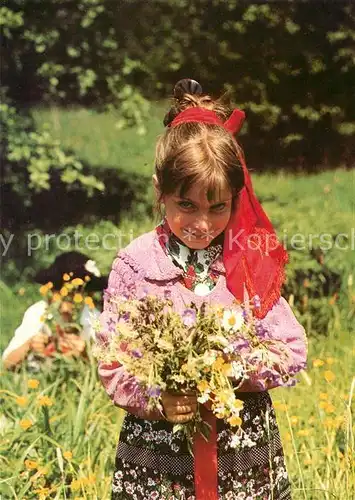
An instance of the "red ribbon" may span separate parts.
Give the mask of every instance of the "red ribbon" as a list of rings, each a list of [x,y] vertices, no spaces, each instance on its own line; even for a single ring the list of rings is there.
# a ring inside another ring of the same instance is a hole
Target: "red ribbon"
[[[200,433],[195,434],[193,447],[194,455],[194,466],[195,488],[195,494],[196,500],[218,500],[218,477],[217,454],[217,442],[216,419],[212,412],[208,410],[201,404],[200,409],[201,416],[204,421],[211,426],[210,434],[208,442]]]

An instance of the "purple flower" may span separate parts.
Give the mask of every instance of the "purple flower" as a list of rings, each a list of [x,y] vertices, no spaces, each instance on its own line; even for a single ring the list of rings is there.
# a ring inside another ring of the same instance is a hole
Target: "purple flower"
[[[268,331],[264,328],[260,322],[259,321],[256,325],[256,334],[262,339],[264,339],[268,337]]]
[[[193,326],[195,324],[196,320],[196,312],[195,310],[191,308],[186,308],[188,309],[185,309],[182,315],[182,320],[184,325],[189,328]]]
[[[111,316],[107,322],[107,324],[109,332],[114,332],[115,330],[116,322]]]
[[[130,318],[130,312],[128,311],[126,312],[124,312],[121,317],[125,322],[128,322]]]
[[[141,358],[143,355],[139,349],[135,349],[131,351],[131,353],[134,358]]]
[[[250,344],[248,340],[243,338],[239,338],[233,342],[232,345],[235,352],[247,347],[249,347]]]
[[[161,389],[159,387],[155,387],[153,386],[148,388],[147,392],[150,398],[151,397],[156,397],[160,396],[161,392]]]

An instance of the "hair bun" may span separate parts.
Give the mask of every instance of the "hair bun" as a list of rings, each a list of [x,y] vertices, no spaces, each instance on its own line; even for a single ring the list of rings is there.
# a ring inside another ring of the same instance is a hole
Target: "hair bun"
[[[185,94],[198,95],[202,94],[202,87],[196,80],[190,79],[182,79],[177,82],[174,88],[174,98],[179,99],[181,99],[184,95]]]

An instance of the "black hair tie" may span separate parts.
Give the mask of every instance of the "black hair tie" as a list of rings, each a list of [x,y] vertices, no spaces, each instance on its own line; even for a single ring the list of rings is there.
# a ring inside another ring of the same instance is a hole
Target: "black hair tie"
[[[190,79],[182,79],[177,82],[174,88],[174,97],[178,99],[182,98],[184,94],[198,95],[202,94],[202,87],[196,80]]]

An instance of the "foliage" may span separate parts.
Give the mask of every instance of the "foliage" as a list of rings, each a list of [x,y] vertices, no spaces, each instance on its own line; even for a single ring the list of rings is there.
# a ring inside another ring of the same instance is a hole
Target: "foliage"
[[[83,170],[83,165],[74,155],[66,153],[62,148],[59,141],[53,138],[48,130],[39,131],[35,130],[31,118],[19,112],[5,96],[0,105],[1,147],[2,181],[2,193],[5,203],[10,199],[13,204],[19,203],[18,209],[25,211],[31,206],[36,193],[50,190],[54,174],[58,175],[61,182],[66,185],[68,191],[80,188],[90,197],[96,191],[103,191],[105,185],[93,175],[88,175]]]
[[[316,168],[318,164],[329,166],[345,163],[351,165],[354,159],[351,145],[355,131],[354,119],[355,103],[352,90],[355,70],[354,31],[355,6],[349,3],[333,3],[317,9],[305,2],[286,2],[266,4],[249,4],[235,0],[159,0],[152,2],[107,2],[103,0],[80,0],[76,2],[49,1],[41,3],[40,16],[30,0],[15,0],[1,10],[4,33],[4,83],[12,87],[16,100],[26,103],[41,100],[120,108],[119,126],[136,123],[140,134],[146,132],[146,118],[150,111],[145,98],[167,97],[171,92],[173,83],[182,77],[191,76],[201,81],[206,90],[217,94],[225,89],[247,113],[248,119],[243,132],[243,141],[255,165],[265,170],[271,164],[288,164],[295,168],[303,167]]]

